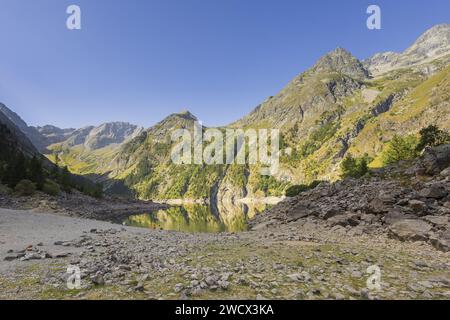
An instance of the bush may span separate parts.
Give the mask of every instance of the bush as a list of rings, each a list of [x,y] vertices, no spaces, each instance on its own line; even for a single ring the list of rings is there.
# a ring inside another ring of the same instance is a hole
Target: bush
[[[103,196],[103,185],[100,183],[96,183],[96,184],[92,186],[90,185],[85,185],[83,186],[81,191],[86,195],[97,198],[102,198]]]
[[[294,185],[285,190],[285,195],[288,197],[293,197],[299,194],[308,190],[308,186],[303,184],[299,185]]]
[[[43,192],[44,192],[49,195],[56,196],[60,194],[61,190],[60,191],[60,186],[56,183],[50,180],[48,180],[44,183],[43,188]]]
[[[412,135],[402,137],[395,135],[389,143],[385,149],[382,154],[382,160],[384,165],[388,165],[403,160],[411,160],[417,157],[419,153],[417,150],[418,144],[418,140],[416,136]]]
[[[322,181],[314,180],[311,184],[307,185],[306,184],[294,185],[286,189],[285,194],[288,197],[293,197],[298,195],[303,192],[313,189],[319,185]]]
[[[36,190],[36,184],[34,183],[29,180],[23,179],[25,180],[22,180],[15,186],[14,191],[20,196],[28,196],[33,195]]]
[[[436,125],[431,125],[422,129],[420,132],[420,140],[416,148],[419,153],[427,147],[431,147],[440,145],[450,143],[450,135],[446,132],[439,129]]]
[[[368,163],[369,163],[371,159],[369,158],[367,154],[360,158],[355,158],[350,155],[347,155],[344,159],[341,164],[341,170],[342,172],[341,177],[344,178],[348,177],[357,178],[364,176],[369,170],[368,169]]]

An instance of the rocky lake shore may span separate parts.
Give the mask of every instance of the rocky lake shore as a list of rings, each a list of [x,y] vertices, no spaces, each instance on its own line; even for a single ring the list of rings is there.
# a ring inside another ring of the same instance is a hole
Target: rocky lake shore
[[[449,242],[450,192],[449,145],[428,151],[417,161],[372,171],[370,175],[359,180],[347,179],[332,184],[324,183],[293,198],[288,198],[254,218],[249,224],[249,231],[237,233],[188,233],[128,227],[87,218],[98,218],[92,210],[82,214],[55,206],[52,211],[43,207],[33,210],[18,210],[0,209],[0,297],[6,299],[269,299],[450,299],[450,261]],[[81,288],[67,289],[68,266],[80,268]],[[378,288],[370,286],[374,268],[379,269]],[[85,202],[78,209],[96,207]]]

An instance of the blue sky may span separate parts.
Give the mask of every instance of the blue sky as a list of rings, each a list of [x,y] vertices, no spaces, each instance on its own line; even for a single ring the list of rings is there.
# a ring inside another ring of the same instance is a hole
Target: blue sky
[[[450,0],[373,1],[357,0],[334,1],[268,0],[16,0],[0,0],[0,99],[32,125],[54,124],[63,127],[78,127],[110,121],[127,121],[148,127],[171,113],[188,109],[200,118],[205,125],[225,125],[246,114],[267,97],[275,94],[296,75],[311,66],[321,56],[339,46],[344,47],[361,59],[382,51],[402,51],[427,29],[436,24],[450,22]],[[366,28],[366,9],[369,4],[378,4],[382,10],[382,30],[371,31]],[[80,5],[82,12],[82,30],[71,31],[66,28],[66,7],[71,4]]]

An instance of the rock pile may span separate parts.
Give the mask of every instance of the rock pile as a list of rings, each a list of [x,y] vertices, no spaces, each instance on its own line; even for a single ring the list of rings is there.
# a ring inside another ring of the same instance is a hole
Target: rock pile
[[[444,145],[439,147],[427,150],[421,158],[413,163],[398,163],[397,165],[373,171],[370,176],[362,179],[345,179],[332,184],[323,183],[314,189],[284,201],[257,217],[251,224],[253,230],[259,230],[276,225],[286,224],[303,219],[312,219],[336,230],[344,231],[349,235],[377,232],[386,232],[392,237],[402,241],[427,241],[439,250],[450,251],[450,145]]]

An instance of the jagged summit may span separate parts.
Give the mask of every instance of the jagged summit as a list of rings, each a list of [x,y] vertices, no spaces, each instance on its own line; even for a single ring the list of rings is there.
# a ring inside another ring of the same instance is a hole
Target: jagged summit
[[[426,57],[437,56],[449,53],[450,39],[450,24],[439,24],[429,29],[424,33],[416,40],[412,46],[405,50],[404,54],[413,54],[420,55]]]
[[[318,73],[337,72],[351,77],[357,79],[366,79],[368,76],[368,71],[364,67],[362,63],[348,51],[343,48],[339,47],[334,50],[321,57],[312,69],[313,72]]]
[[[111,144],[118,144],[122,143],[127,140],[131,139],[135,137],[142,132],[142,128],[140,128],[127,122],[109,122],[92,129],[87,136],[84,145],[89,149],[97,149],[102,148]]]
[[[147,129],[147,134],[152,136],[156,140],[167,140],[170,136],[171,132],[175,129],[189,129],[189,130],[193,128],[194,122],[198,121],[198,118],[190,112],[186,110],[180,112],[171,114],[153,126]]]
[[[393,70],[410,67],[423,64],[442,57],[450,55],[450,24],[439,24],[429,29],[425,32],[408,48],[403,53],[391,52],[378,53],[371,57],[363,61],[364,66],[370,71],[372,75],[377,76]]]
[[[171,117],[180,117],[186,120],[189,120],[198,121],[197,117],[190,112],[191,111],[185,110],[183,110],[177,113],[174,113],[168,116],[168,118]]]

